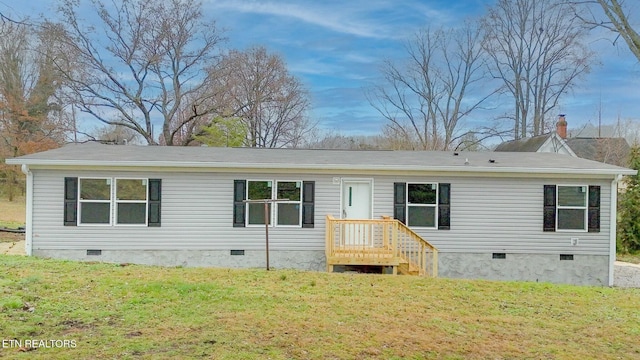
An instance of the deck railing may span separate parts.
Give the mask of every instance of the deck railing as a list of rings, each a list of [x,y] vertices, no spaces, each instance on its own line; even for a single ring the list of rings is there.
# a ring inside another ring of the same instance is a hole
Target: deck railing
[[[327,215],[326,224],[326,253],[328,269],[332,269],[333,265],[371,265],[392,266],[395,273],[398,268],[402,272],[436,277],[438,272],[437,249],[419,235],[396,219],[385,217],[381,219],[335,219],[332,215]]]

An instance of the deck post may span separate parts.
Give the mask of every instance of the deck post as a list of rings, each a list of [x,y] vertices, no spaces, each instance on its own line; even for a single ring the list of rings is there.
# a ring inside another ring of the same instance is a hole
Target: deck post
[[[433,272],[432,277],[437,277],[438,275],[438,250],[434,249],[432,250],[433,256]]]

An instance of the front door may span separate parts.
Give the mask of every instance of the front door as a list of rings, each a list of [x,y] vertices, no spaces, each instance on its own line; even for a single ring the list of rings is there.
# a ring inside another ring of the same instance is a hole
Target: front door
[[[371,219],[372,215],[372,181],[368,180],[344,180],[342,184],[342,219]],[[345,224],[343,236],[344,241],[344,245],[371,245],[370,232],[370,226],[366,224]]]

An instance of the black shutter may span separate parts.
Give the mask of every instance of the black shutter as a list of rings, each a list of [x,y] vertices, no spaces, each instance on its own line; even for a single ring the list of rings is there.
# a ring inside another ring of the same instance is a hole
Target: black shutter
[[[405,224],[406,224],[406,183],[394,183],[394,218]]]
[[[314,228],[314,215],[315,193],[315,181],[303,181],[302,202],[302,228]]]
[[[77,226],[77,219],[78,197],[78,177],[65,177],[64,182],[64,226]]]
[[[245,227],[245,208],[246,204],[244,202],[246,194],[246,180],[234,180],[234,195],[233,218],[233,227]]]
[[[451,184],[447,183],[440,183],[438,193],[438,229],[443,230],[450,230],[450,194]]]
[[[543,213],[543,231],[548,232],[555,232],[556,230],[555,226],[556,222],[556,185],[544,185]]]
[[[149,179],[148,196],[148,227],[157,227],[161,226],[161,195],[162,191],[161,186],[161,179]]]
[[[601,192],[600,190],[600,186],[589,186],[588,205],[588,232],[600,232],[600,196]],[[616,221],[613,218],[612,221]]]

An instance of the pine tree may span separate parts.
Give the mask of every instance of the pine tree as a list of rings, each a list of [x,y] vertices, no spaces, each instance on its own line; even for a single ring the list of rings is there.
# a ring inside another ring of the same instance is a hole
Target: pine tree
[[[624,191],[620,196],[618,207],[619,211],[618,222],[618,242],[617,240],[618,251],[623,253],[640,251],[640,174],[629,176],[624,180],[626,187]],[[636,170],[640,170],[640,145],[635,145],[631,150],[629,157],[629,167]]]

